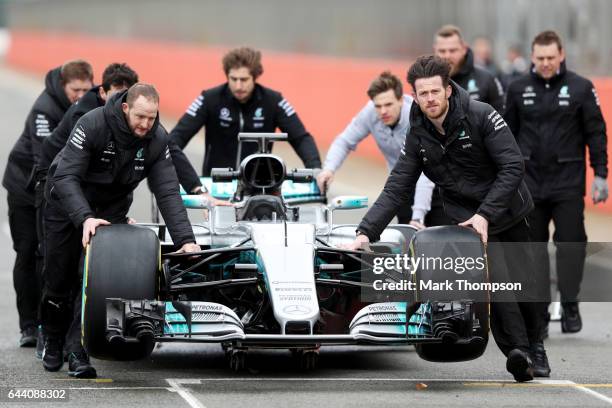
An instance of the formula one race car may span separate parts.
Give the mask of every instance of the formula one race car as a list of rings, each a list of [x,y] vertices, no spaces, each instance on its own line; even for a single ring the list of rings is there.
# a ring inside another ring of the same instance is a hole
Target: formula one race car
[[[408,225],[389,225],[372,249],[376,252],[353,251],[339,248],[338,244],[351,242],[355,237],[355,225],[333,225],[333,211],[367,206],[367,198],[350,196],[336,198],[327,206],[316,185],[313,170],[287,170],[283,161],[269,152],[272,142],[287,139],[283,134],[240,134],[240,141],[259,143],[259,152],[244,159],[238,169],[213,169],[212,179],[203,179],[214,196],[231,200],[235,207],[211,207],[209,222],[192,225],[201,251],[194,254],[177,254],[163,224],[115,225],[99,229],[87,250],[83,279],[82,342],[91,356],[103,359],[136,359],[149,356],[156,342],[186,342],[219,343],[226,352],[232,369],[239,370],[245,368],[247,351],[257,348],[279,348],[291,350],[303,368],[313,368],[317,363],[319,346],[364,344],[373,345],[414,344],[420,357],[432,361],[459,361],[477,358],[486,348],[489,328],[488,301],[464,291],[449,297],[431,289],[431,284],[458,277],[454,271],[432,266],[398,270],[390,269],[372,276],[374,256],[388,257],[405,254],[423,257],[438,251],[454,251],[454,256],[485,256],[479,236],[469,229],[455,226],[429,228],[419,231]],[[369,275],[385,283],[428,281],[430,286],[396,292],[394,298],[378,291],[374,298],[364,294],[373,287]],[[461,273],[461,278],[474,283],[488,282],[486,267]],[[182,195],[187,208],[207,208],[201,196]],[[468,243],[474,254],[457,254],[457,243]]]

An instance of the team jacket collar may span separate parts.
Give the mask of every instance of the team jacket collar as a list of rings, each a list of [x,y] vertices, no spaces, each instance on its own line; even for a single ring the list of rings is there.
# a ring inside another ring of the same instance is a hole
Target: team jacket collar
[[[566,64],[566,60],[562,61],[558,72],[552,77],[548,80],[546,80],[537,73],[535,69],[535,66],[532,62],[530,69],[530,75],[537,80],[541,82],[546,83],[553,84],[563,79],[567,71]]]
[[[453,76],[453,80],[458,80],[456,79],[462,78],[469,75],[474,69],[474,59],[472,50],[468,47],[467,50],[466,55],[463,62],[458,72]]]
[[[242,103],[237,100],[233,95],[229,87],[229,83],[225,83],[224,86],[223,93],[225,97],[230,99],[233,103],[244,106],[249,106],[256,101],[259,101],[263,99],[263,87],[257,83],[256,83],[252,94],[250,98],[246,102]]]
[[[125,148],[133,148],[141,144],[142,140],[133,135],[127,123],[127,121],[122,109],[122,103],[125,102],[127,95],[127,90],[112,96],[107,102],[104,107],[104,115],[106,120],[112,131],[113,136],[118,145]],[[144,139],[151,139],[155,133],[159,125],[159,111],[153,126]]]

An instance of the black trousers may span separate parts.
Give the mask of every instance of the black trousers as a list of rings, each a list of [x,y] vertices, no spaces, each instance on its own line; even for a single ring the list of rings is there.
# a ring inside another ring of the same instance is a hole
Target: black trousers
[[[443,204],[442,199],[438,191],[438,188],[434,188],[432,196],[431,207],[430,211],[426,215],[424,222],[427,227],[434,226],[449,225],[453,224],[450,218],[445,213]]]
[[[492,282],[520,282],[526,291],[519,294],[491,294],[491,331],[496,342],[501,351],[506,355],[514,348],[519,348],[527,351],[529,345],[542,340],[541,336],[544,323],[543,317],[541,313],[542,303],[537,301],[536,293],[533,289],[540,285],[539,278],[535,269],[533,247],[530,243],[530,230],[528,222],[524,219],[509,229],[497,234],[490,235],[487,251],[490,278]]]
[[[57,210],[53,205],[45,204],[44,209],[44,215],[45,259],[43,271],[44,282],[43,297],[41,307],[41,317],[44,332],[46,336],[64,339],[66,352],[77,352],[82,350],[81,341],[81,309],[82,251],[82,228],[76,228],[68,217],[63,213]]]
[[[39,325],[38,313],[41,294],[41,276],[42,260],[41,255],[38,251],[38,246],[36,216],[36,208],[31,205],[26,205],[16,200],[9,194],[8,199],[9,225],[13,242],[13,247],[16,253],[16,257],[13,272],[13,282],[16,295],[16,300],[19,319],[20,331],[30,327]]]
[[[549,241],[549,225],[551,221],[555,224],[553,238],[556,248],[556,259],[558,286],[562,302],[577,302],[583,276],[586,253],[586,246],[587,238],[584,223],[584,197],[577,197],[560,200],[552,200],[535,202],[535,209],[530,215],[529,220],[533,233],[533,241],[545,243]],[[544,275],[547,280],[546,288],[550,288],[550,269],[549,256],[546,245],[538,245],[538,263],[544,271]],[[550,290],[546,296],[550,301]]]

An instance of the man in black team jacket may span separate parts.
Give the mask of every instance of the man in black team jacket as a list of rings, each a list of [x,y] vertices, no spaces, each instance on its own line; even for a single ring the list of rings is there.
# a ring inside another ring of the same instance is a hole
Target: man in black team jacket
[[[356,249],[371,241],[376,241],[401,204],[409,200],[414,193],[417,180],[422,171],[441,189],[446,211],[452,222],[465,226],[472,226],[481,236],[484,242],[525,242],[529,240],[529,232],[525,217],[534,208],[529,192],[523,180],[523,163],[519,148],[500,114],[487,104],[472,100],[467,93],[449,79],[450,66],[444,60],[433,56],[419,57],[409,71],[408,78],[415,92],[415,103],[411,110],[411,129],[397,163],[390,175],[381,194],[358,226],[358,237],[348,248]],[[530,354],[530,345],[541,344],[540,331],[534,304],[510,302],[492,302],[491,313],[491,328],[496,342],[507,358],[507,368],[518,382],[531,380],[534,374]],[[489,253],[490,272],[493,280],[506,278],[507,272],[520,273],[506,264],[515,261],[508,253]],[[520,280],[530,281],[532,277],[526,276]]]
[[[608,198],[607,171],[607,143],[606,128],[595,89],[591,81],[567,70],[561,40],[555,32],[545,31],[536,36],[532,44],[532,71],[514,81],[508,88],[506,119],[516,138],[525,159],[526,167],[526,181],[534,197],[535,209],[529,218],[535,241],[548,242],[550,220],[554,222],[555,230],[553,239],[557,246],[556,259],[559,289],[563,308],[561,321],[563,332],[576,332],[581,330],[582,325],[577,302],[584,266],[587,239],[584,225],[585,163],[585,146],[589,148],[590,163],[595,175],[592,191],[593,203],[603,202]],[[541,246],[539,264],[545,271],[548,278],[549,263],[548,252]],[[548,314],[544,307],[542,313]]]
[[[47,206],[44,213],[45,229],[45,249],[44,288],[41,315],[46,338],[42,364],[48,371],[58,371],[63,364],[63,343],[66,338],[66,350],[69,354],[69,375],[82,378],[96,377],[96,373],[80,343],[80,290],[76,299],[70,299],[70,290],[79,279],[78,272],[82,246],[86,246],[97,227],[114,223],[125,223],[132,200],[132,193],[142,179],[147,177],[174,242],[183,252],[193,252],[201,249],[195,243],[193,232],[179,194],[178,181],[167,145],[167,134],[159,122],[158,109],[159,97],[152,85],[136,84],[127,91],[114,95],[105,106],[92,110],[79,119],[68,142],[50,166],[45,191]],[[75,303],[73,319],[65,314],[71,301]]]
[[[8,192],[9,222],[16,257],[13,273],[21,333],[20,346],[35,346],[37,337],[38,311],[40,298],[42,257],[37,250],[38,245],[35,202],[32,173],[34,165],[39,158],[41,145],[59,123],[69,106],[84,94],[92,85],[93,72],[90,64],[82,60],[68,61],[63,65],[48,72],[45,81],[45,89],[36,100],[26,119],[24,130],[11,151],[9,156],[2,183]]]
[[[184,148],[192,137],[204,126],[205,130],[205,156],[203,164],[203,175],[208,176],[213,167],[236,167],[238,150],[238,132],[274,132],[277,128],[288,134],[289,142],[307,168],[320,168],[321,164],[318,150],[312,136],[307,131],[291,105],[280,93],[255,83],[257,79],[263,72],[260,52],[249,48],[238,48],[227,53],[223,59],[223,66],[228,82],[219,86],[202,92],[192,103],[170,134],[180,148]],[[245,143],[241,151],[241,159],[256,151],[256,145],[252,143]]]
[[[466,44],[459,28],[452,25],[447,25],[442,27],[436,32],[433,45],[434,54],[448,62],[451,67],[451,78],[455,83],[468,92],[472,99],[487,103],[499,112],[503,111],[504,96],[503,89],[499,81],[489,72],[484,69],[475,66],[473,52]],[[431,208],[425,219],[425,225],[430,226],[450,224],[450,220],[443,207],[438,188],[433,191]]]

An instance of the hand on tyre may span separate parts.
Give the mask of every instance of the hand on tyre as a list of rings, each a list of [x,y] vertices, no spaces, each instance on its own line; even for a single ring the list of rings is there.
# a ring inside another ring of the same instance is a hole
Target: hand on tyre
[[[328,170],[322,170],[317,174],[316,178],[317,184],[321,193],[325,194],[326,193],[334,178],[334,174],[332,171]]]
[[[591,192],[594,205],[595,204],[606,201],[608,197],[608,185],[606,179],[598,176],[595,176],[592,186],[592,190]]]
[[[96,228],[102,225],[111,225],[111,223],[103,219],[93,218],[87,218],[83,224],[83,230],[82,243],[83,247],[87,247],[91,237],[96,233]]]
[[[488,224],[489,224],[488,220],[479,214],[476,214],[466,221],[463,222],[457,225],[462,226],[467,226],[465,227],[471,226],[481,237],[483,243],[487,244],[488,234]]]

